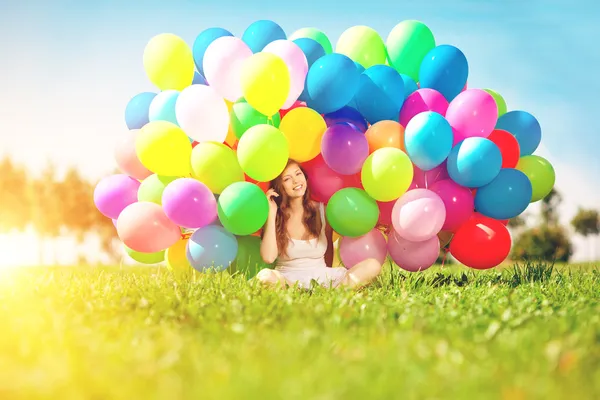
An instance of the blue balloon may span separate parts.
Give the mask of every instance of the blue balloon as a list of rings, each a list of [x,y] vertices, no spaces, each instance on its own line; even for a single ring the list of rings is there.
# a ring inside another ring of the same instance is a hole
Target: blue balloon
[[[454,138],[452,128],[446,119],[441,115],[435,112],[430,111],[420,113],[413,117],[406,126],[404,138],[406,151],[415,166],[424,171],[428,171],[438,166],[444,162],[451,151]]]
[[[222,227],[217,225],[207,225],[195,231],[190,238],[186,250],[186,256],[192,267],[201,272],[215,271],[220,272],[228,268],[237,256],[238,246],[237,240],[235,236]]]
[[[348,123],[354,126],[358,130],[364,133],[368,128],[367,122],[360,113],[360,112],[353,108],[348,106],[346,106],[338,110],[324,115],[324,119],[328,127],[335,124],[340,123]]]
[[[206,80],[204,76],[201,74],[195,71],[193,80],[192,85],[198,84],[203,85],[208,85]]]
[[[307,38],[300,38],[293,41],[303,52],[307,60],[309,70],[312,65],[313,65],[315,61],[326,54],[321,44],[313,39]],[[308,98],[306,87],[306,82],[305,87],[297,100],[306,101]]]
[[[151,103],[157,94],[150,92],[142,92],[133,97],[128,103],[125,110],[125,121],[128,129],[140,129],[149,122],[149,108]]]
[[[180,92],[175,90],[167,90],[158,94],[153,100],[149,108],[149,121],[167,121],[179,126],[177,121],[175,109],[176,103]]]
[[[403,80],[404,84],[404,89],[405,99],[411,94],[417,90],[418,90],[418,87],[416,82],[409,76],[404,74],[400,74]]]
[[[312,65],[308,72],[305,85],[308,97],[306,101],[308,106],[313,109],[322,114],[330,113],[338,110],[345,106],[351,101],[355,94],[359,84],[360,74],[354,62],[348,57],[344,55],[336,53],[331,53],[320,58]]]
[[[463,53],[457,48],[450,45],[440,45],[429,51],[423,60],[420,66],[419,75],[420,87],[434,89],[441,93],[450,103],[463,89],[467,81],[469,71],[467,59]]]
[[[521,156],[533,154],[541,142],[541,127],[537,119],[531,114],[525,111],[520,111],[511,111],[504,114],[499,118],[496,125],[496,129],[501,129],[509,132],[516,138],[519,144]]]
[[[502,220],[513,218],[521,214],[529,206],[532,195],[532,184],[528,177],[520,170],[508,168],[503,168],[493,181],[488,184],[479,188],[475,196],[475,209],[480,213],[491,218]]]
[[[358,105],[354,96],[351,101],[346,105],[350,107],[351,107],[357,110],[358,110]],[[362,74],[365,70],[365,68],[359,63],[355,62],[356,67],[360,74]]]
[[[217,27],[213,27],[205,30],[200,33],[196,38],[192,48],[193,57],[197,70],[202,74],[204,74],[203,67],[203,58],[206,51],[209,45],[215,40],[221,37],[229,36],[233,36],[233,34],[227,30]]]
[[[248,26],[248,27],[243,34],[242,39],[255,54],[261,51],[270,43],[277,40],[283,40],[287,39],[285,31],[276,23],[270,20],[258,20]]]
[[[360,76],[359,86],[354,96],[358,109],[368,122],[372,124],[384,120],[392,120],[397,122],[399,117],[399,113],[405,99],[404,87],[404,82],[401,76],[394,68],[384,65],[374,65],[363,72]]]
[[[452,148],[447,158],[447,168],[450,178],[461,186],[472,188],[479,188],[489,183],[497,176],[501,169],[502,163],[502,156],[500,150],[496,144],[489,139],[477,137],[469,137],[462,141]]]

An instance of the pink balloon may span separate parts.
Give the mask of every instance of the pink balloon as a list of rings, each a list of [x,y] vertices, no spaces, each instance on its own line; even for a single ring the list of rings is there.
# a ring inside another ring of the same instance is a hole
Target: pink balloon
[[[320,202],[327,203],[333,194],[342,188],[351,187],[361,188],[360,173],[353,175],[342,175],[332,170],[325,162],[321,154],[315,158],[301,165],[305,168],[308,180],[308,185],[311,191],[311,195],[314,200]]]
[[[241,75],[244,61],[254,55],[246,43],[239,38],[232,36],[224,36],[216,39],[207,47],[203,59],[203,67],[204,75],[209,85],[215,88],[222,97],[232,102],[238,100],[243,94],[241,83]]]
[[[307,105],[305,102],[301,101],[296,101],[288,108],[282,108],[279,112],[282,119],[287,113],[296,108],[303,107],[307,107]]]
[[[165,214],[176,224],[184,228],[197,229],[210,224],[217,219],[217,202],[213,194],[205,184],[193,178],[179,178],[168,184],[164,190],[162,197],[162,204]]]
[[[424,188],[426,189],[436,182],[444,179],[448,179],[449,175],[446,166],[446,162],[443,163],[432,169],[428,171],[424,171],[417,167],[418,166],[413,165],[413,171],[414,171],[412,184],[411,185],[411,189],[418,188]]]
[[[407,240],[417,242],[426,240],[436,235],[441,230],[446,218],[446,212],[444,203],[438,195],[430,190],[418,188],[406,192],[397,200],[392,212],[392,223],[394,228],[399,235]]]
[[[196,141],[201,142],[212,141],[222,143],[226,140],[230,121],[229,110],[225,101],[219,93],[211,86],[199,85],[191,85],[183,90],[179,95],[176,102],[175,109],[177,122],[189,137]]]
[[[137,193],[140,186],[140,182],[130,176],[123,174],[117,174],[103,178],[96,186],[94,192],[94,202],[98,210],[105,216],[112,219],[116,219],[126,207],[133,203],[137,202]]]
[[[388,242],[388,251],[392,260],[401,268],[410,272],[416,272],[425,270],[432,266],[436,261],[439,255],[440,245],[439,238],[435,236],[423,241],[413,242],[403,238],[394,231],[390,236]]]
[[[288,68],[290,75],[290,90],[287,98],[282,108],[287,108],[291,107],[301,94],[304,88],[305,81],[308,70],[308,63],[305,55],[299,46],[292,41],[288,40],[275,40],[267,45],[261,52],[271,53],[280,57],[285,63]]]
[[[352,238],[350,237],[342,237],[339,247],[340,254],[340,258],[345,267],[349,269],[353,267],[362,261],[371,258],[377,259],[382,264],[384,263],[387,255],[387,244],[383,233],[376,229],[374,229],[362,236]]]
[[[491,134],[495,127],[498,117],[498,111],[496,103],[493,97],[488,93],[483,90],[477,89],[468,89],[455,97],[448,107],[446,114],[446,118],[453,129],[454,135],[454,142],[457,143],[469,137],[481,137],[486,138]]]
[[[139,130],[133,130],[126,133],[122,139],[118,143],[115,149],[115,160],[120,170],[124,173],[140,181],[153,174],[139,161],[139,159],[136,152],[135,145],[136,138],[139,133]]]
[[[181,229],[167,217],[160,205],[150,202],[139,202],[130,205],[124,209],[117,221],[117,228],[118,236],[126,246],[137,252],[150,253],[161,251],[167,249],[179,241],[181,237]]]
[[[441,230],[454,232],[465,222],[471,217],[474,211],[474,199],[470,189],[462,186],[449,179],[445,179],[434,183],[429,189],[438,195],[444,203],[446,211],[446,218]]]
[[[409,121],[416,115],[422,112],[431,111],[436,112],[444,116],[449,105],[448,102],[442,94],[433,89],[423,88],[424,89],[419,89],[409,95],[404,102],[399,115],[399,121],[402,126],[406,127]]]

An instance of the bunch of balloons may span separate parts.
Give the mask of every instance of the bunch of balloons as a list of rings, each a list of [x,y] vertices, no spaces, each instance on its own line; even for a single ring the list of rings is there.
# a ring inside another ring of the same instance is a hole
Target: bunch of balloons
[[[551,163],[534,153],[541,141],[541,128],[535,117],[526,111],[509,111],[501,95],[490,89],[467,88],[469,65],[462,51],[451,45],[437,45],[431,30],[422,22],[406,19],[393,28],[385,40],[369,26],[352,26],[341,35],[334,49],[327,34],[315,28],[302,28],[289,36],[274,21],[262,20],[252,23],[239,38],[223,28],[209,28],[200,33],[191,47],[174,34],[161,34],[152,38],[144,49],[143,64],[148,78],[158,89],[157,93],[144,92],[132,97],[125,110],[125,120],[130,132],[117,147],[115,158],[122,173],[102,179],[93,195],[99,211],[114,221],[119,236],[132,258],[145,263],[165,262],[173,268],[215,269],[221,271],[233,265],[251,274],[263,266],[259,253],[260,231],[268,217],[267,183],[282,172],[290,158],[303,164],[314,200],[326,203],[326,217],[339,239],[339,257],[348,269],[367,257],[390,258],[404,270],[417,271],[430,267],[438,257],[440,248],[448,246],[453,258],[470,267],[480,269],[495,267],[508,257],[512,245],[506,221],[519,215],[533,202],[539,201],[551,191],[556,177]]]

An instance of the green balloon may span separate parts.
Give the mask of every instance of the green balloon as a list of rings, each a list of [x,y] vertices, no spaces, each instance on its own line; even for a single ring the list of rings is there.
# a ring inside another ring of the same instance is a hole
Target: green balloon
[[[289,157],[289,143],[286,137],[278,128],[264,124],[259,124],[247,130],[238,143],[237,152],[238,161],[243,171],[251,178],[259,182],[267,182],[276,178],[286,167]]]
[[[491,89],[484,89],[484,91],[485,91],[493,97],[497,105],[498,111],[498,117],[499,117],[507,112],[507,106],[505,101],[501,95],[497,92]]]
[[[135,251],[126,246],[124,246],[127,253],[132,259],[140,263],[145,264],[157,264],[163,262],[165,258],[165,250],[153,253],[144,253]]]
[[[366,69],[375,65],[384,65],[387,57],[385,44],[379,34],[372,28],[365,26],[354,26],[343,32],[336,45],[336,53],[343,54],[361,65]]]
[[[235,182],[227,187],[220,195],[218,201],[218,217],[224,228],[235,235],[242,236],[249,235],[255,233],[266,223],[269,210],[268,200],[264,192],[255,184],[248,182]]]
[[[435,47],[435,40],[432,32],[426,25],[419,21],[413,20],[405,20],[396,25],[389,34],[386,42],[389,64],[402,74],[408,75],[417,82],[419,81],[419,71],[421,63],[429,51]]]
[[[309,27],[305,27],[307,28],[302,28],[293,33],[288,39],[292,41],[299,38],[307,38],[312,39],[318,42],[324,49],[326,54],[332,54],[333,50],[331,43],[329,39],[325,33],[318,29]]]
[[[231,273],[238,272],[244,275],[248,279],[252,278],[261,270],[265,268],[271,268],[274,266],[264,262],[260,253],[261,238],[255,236],[240,236],[236,238],[238,243],[238,250],[236,258],[229,268]]]
[[[179,177],[170,177],[153,174],[143,180],[138,190],[138,201],[142,202],[143,201],[152,202],[162,206],[162,195],[167,185],[177,179]]]
[[[326,209],[326,216],[329,223],[333,229],[341,236],[354,237],[365,235],[376,226],[379,216],[379,209],[376,201],[372,198],[363,190],[356,188],[345,188],[336,192],[330,199]]]
[[[230,116],[230,122],[233,130],[237,138],[240,139],[245,132],[252,127],[261,124],[267,124],[279,127],[281,120],[280,114],[278,112],[272,116],[270,122],[268,117],[255,110],[243,97],[233,104]]]
[[[555,170],[549,161],[542,157],[535,155],[527,155],[521,157],[518,162],[516,168],[525,174],[529,179],[532,185],[532,194],[531,203],[541,200],[549,194],[554,186],[555,182]]]

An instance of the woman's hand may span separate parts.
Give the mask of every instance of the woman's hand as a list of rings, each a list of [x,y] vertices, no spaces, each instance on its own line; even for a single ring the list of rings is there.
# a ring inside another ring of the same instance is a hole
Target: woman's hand
[[[279,194],[272,189],[269,189],[266,193],[267,198],[269,202],[269,209],[270,215],[276,215],[278,207],[278,205],[275,201],[275,197],[279,197]]]

